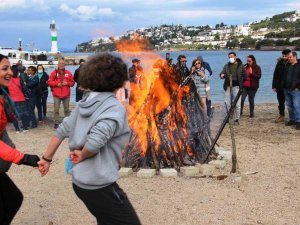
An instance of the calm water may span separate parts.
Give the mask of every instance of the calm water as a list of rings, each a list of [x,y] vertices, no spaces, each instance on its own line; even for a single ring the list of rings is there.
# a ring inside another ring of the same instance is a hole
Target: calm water
[[[281,56],[281,51],[237,51],[237,56],[245,63],[247,55],[252,54],[256,57],[257,63],[261,67],[262,71],[262,76],[260,80],[260,88],[259,88],[255,98],[256,103],[269,103],[276,102],[276,94],[274,94],[271,87],[272,83],[273,72],[277,61],[277,58]],[[171,57],[173,58],[173,62],[176,62],[178,55],[183,54],[187,57],[188,62],[187,62],[189,69],[192,61],[198,56],[201,55],[206,62],[210,63],[213,73],[211,77],[211,84],[212,102],[223,102],[223,80],[219,79],[219,75],[224,65],[228,60],[227,56],[230,51],[179,51],[177,52],[171,52]],[[147,54],[142,56],[137,54],[122,54],[121,56],[130,67],[131,63],[131,59],[136,57],[141,59],[141,64],[146,70],[150,65],[143,64],[143,56],[146,63],[148,58],[153,58],[153,54]],[[75,85],[71,90],[71,102],[75,102]],[[73,73],[78,66],[67,66],[66,68]],[[159,52],[155,54],[161,55],[164,59],[165,55],[165,52]],[[54,68],[47,68],[46,71],[49,75]],[[51,91],[50,93],[48,101],[53,102]],[[70,53],[69,55],[76,55],[76,53]],[[82,56],[85,53],[81,53]]]

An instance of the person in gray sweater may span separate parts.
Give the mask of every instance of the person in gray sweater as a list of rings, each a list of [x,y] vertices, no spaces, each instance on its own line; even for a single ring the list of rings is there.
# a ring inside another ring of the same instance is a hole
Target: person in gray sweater
[[[116,182],[119,178],[118,170],[121,159],[121,153],[125,146],[128,142],[131,135],[131,131],[128,124],[127,114],[125,109],[115,96],[115,91],[122,87],[125,81],[128,80],[127,67],[121,58],[116,57],[106,53],[94,56],[81,68],[79,82],[83,88],[92,91],[78,103],[69,117],[66,117],[57,129],[55,134],[52,138],[44,155],[39,163],[39,169],[42,175],[46,175],[49,170],[50,164],[55,153],[62,141],[67,137],[69,138],[70,158],[74,165],[72,169],[72,178],[73,188],[77,196],[82,200],[89,210],[97,218],[97,224],[125,225],[129,225],[141,224],[135,211],[123,190],[118,185]]]

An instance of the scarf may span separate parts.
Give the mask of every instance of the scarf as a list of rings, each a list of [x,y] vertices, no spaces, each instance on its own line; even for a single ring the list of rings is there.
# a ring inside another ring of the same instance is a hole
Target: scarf
[[[2,97],[4,104],[4,108],[5,112],[8,122],[13,122],[18,120],[18,114],[16,109],[15,104],[6,91],[3,87],[1,87],[0,92],[0,96]]]
[[[44,73],[42,71],[41,73],[37,73],[39,80],[40,81],[42,76],[43,76]]]

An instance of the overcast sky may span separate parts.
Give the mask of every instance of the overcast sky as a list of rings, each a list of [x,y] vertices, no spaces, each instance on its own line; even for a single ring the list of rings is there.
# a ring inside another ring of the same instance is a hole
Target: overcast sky
[[[0,40],[0,46],[5,47],[16,47],[18,42],[18,38],[22,38],[24,45],[33,45],[37,48],[49,50],[51,45],[51,41],[49,25],[52,20],[55,20],[58,28],[58,47],[62,50],[74,50],[77,44],[88,41],[97,37],[107,37],[120,35],[128,30],[164,24],[207,25],[214,25],[222,22],[229,25],[233,24],[238,25],[252,21],[264,19],[265,17],[289,11],[300,9],[300,0],[188,0],[119,0],[115,1],[111,0],[66,0],[62,1],[54,0],[0,0],[0,23],[1,27]]]

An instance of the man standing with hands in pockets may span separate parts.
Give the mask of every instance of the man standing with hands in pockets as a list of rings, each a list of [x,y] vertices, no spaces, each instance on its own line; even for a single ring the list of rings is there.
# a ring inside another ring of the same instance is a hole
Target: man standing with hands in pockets
[[[65,63],[64,59],[60,59],[58,63],[58,68],[53,71],[50,75],[48,82],[48,84],[51,88],[53,96],[54,104],[54,126],[55,130],[58,127],[59,123],[59,113],[60,105],[61,101],[63,103],[64,111],[64,115],[65,117],[69,116],[70,112],[69,108],[70,96],[70,87],[74,86],[74,80],[71,72],[65,69]]]

